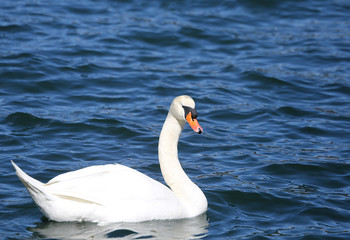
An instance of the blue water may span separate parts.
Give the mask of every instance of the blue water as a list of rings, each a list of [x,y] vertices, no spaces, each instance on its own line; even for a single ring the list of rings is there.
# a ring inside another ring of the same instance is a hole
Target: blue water
[[[255,0],[239,1],[73,1],[5,1],[0,8],[0,204],[0,239],[7,239],[287,239],[350,239],[350,7],[348,0],[321,1],[295,1]],[[158,135],[172,99],[181,94],[191,95],[196,100],[199,121],[204,130],[204,135],[196,135],[187,125],[179,144],[179,156],[185,170],[194,182],[198,184],[208,198],[209,208],[206,214],[194,219],[100,226],[90,223],[61,223],[51,222],[44,218],[15,174],[9,160],[13,160],[30,175],[44,182],[61,173],[97,164],[120,163],[134,168],[162,182],[157,158]]]

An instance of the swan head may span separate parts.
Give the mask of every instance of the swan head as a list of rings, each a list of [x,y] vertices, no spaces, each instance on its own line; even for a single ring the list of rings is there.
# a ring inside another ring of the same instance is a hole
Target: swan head
[[[197,112],[195,108],[195,103],[193,99],[189,96],[185,95],[183,95],[175,98],[172,103],[169,111],[178,121],[185,122],[187,121],[193,130],[198,133],[201,134],[203,131],[197,120],[198,113]]]

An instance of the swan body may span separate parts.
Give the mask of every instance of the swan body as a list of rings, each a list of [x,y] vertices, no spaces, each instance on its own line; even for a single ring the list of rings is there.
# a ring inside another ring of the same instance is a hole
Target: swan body
[[[18,176],[25,186],[38,207],[47,218],[56,221],[87,221],[103,223],[118,222],[138,222],[150,220],[161,220],[187,218],[194,217],[203,213],[207,210],[207,200],[201,189],[191,181],[183,170],[178,159],[177,146],[180,135],[187,120],[194,131],[201,133],[202,129],[198,123],[194,100],[188,96],[179,96],[173,100],[159,138],[158,152],[160,165],[163,177],[169,187],[131,168],[117,164],[93,166],[62,174],[52,179],[45,184],[31,177],[21,170],[16,164],[12,162]]]

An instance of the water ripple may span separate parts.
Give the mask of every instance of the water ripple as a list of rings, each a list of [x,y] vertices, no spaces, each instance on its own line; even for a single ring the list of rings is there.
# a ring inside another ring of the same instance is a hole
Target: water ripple
[[[155,231],[165,238],[176,229],[183,229],[184,238],[231,239],[275,238],[280,237],[295,239],[349,239],[349,142],[348,138],[350,126],[349,96],[350,24],[347,12],[350,6],[346,1],[325,2],[321,1],[224,1],[220,2],[186,1],[106,1],[100,2],[88,1],[83,4],[68,1],[52,2],[5,1],[1,7],[0,42],[0,143],[2,148],[0,178],[2,185],[0,207],[7,224],[0,227],[0,235],[12,239],[35,239],[50,235],[56,231],[79,235],[81,228],[92,232],[91,236],[137,238],[156,238]],[[9,161],[14,160],[30,174],[44,182],[58,174],[88,166],[115,162],[130,166],[162,181],[157,155],[158,136],[172,99],[181,93],[194,97],[204,133],[198,137],[186,126],[179,144],[179,157],[186,172],[201,187],[209,200],[208,215],[195,220],[103,227],[84,223],[60,224],[41,220],[41,215],[16,177]]]

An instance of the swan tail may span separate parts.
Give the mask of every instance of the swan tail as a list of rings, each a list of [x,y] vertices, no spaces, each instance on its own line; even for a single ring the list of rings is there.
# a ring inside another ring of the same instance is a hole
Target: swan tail
[[[12,161],[11,162],[16,171],[17,175],[28,191],[35,203],[43,214],[48,218],[52,220],[61,221],[66,221],[68,218],[63,214],[67,213],[69,215],[65,210],[70,209],[69,211],[73,212],[69,204],[84,203],[86,204],[103,205],[96,200],[82,195],[78,193],[50,189],[47,187],[56,183],[51,183],[45,184],[33,178],[27,174],[19,167]],[[64,204],[56,204],[63,200],[66,200]],[[80,216],[75,218],[77,221],[81,220]]]
[[[17,175],[28,191],[36,204],[37,204],[40,209],[41,211],[42,209],[41,204],[45,201],[52,200],[52,198],[51,194],[47,192],[45,188],[43,183],[29,176],[12,161],[11,162],[16,171]]]
[[[16,173],[19,178],[25,186],[32,197],[37,204],[39,203],[35,200],[41,195],[42,196],[46,196],[46,198],[50,198],[57,197],[63,199],[69,200],[82,203],[88,203],[93,204],[102,205],[99,201],[88,196],[85,196],[81,194],[67,191],[58,191],[60,190],[52,191],[48,192],[48,189],[45,189],[45,186],[48,186],[54,184],[54,183],[43,184],[43,183],[33,178],[28,175],[12,161],[11,161],[16,171]]]
[[[33,178],[28,175],[21,169],[12,161],[11,162],[16,171],[17,176],[18,176],[22,183],[23,183],[30,193],[33,192],[33,193],[37,193],[42,192],[43,183]]]

